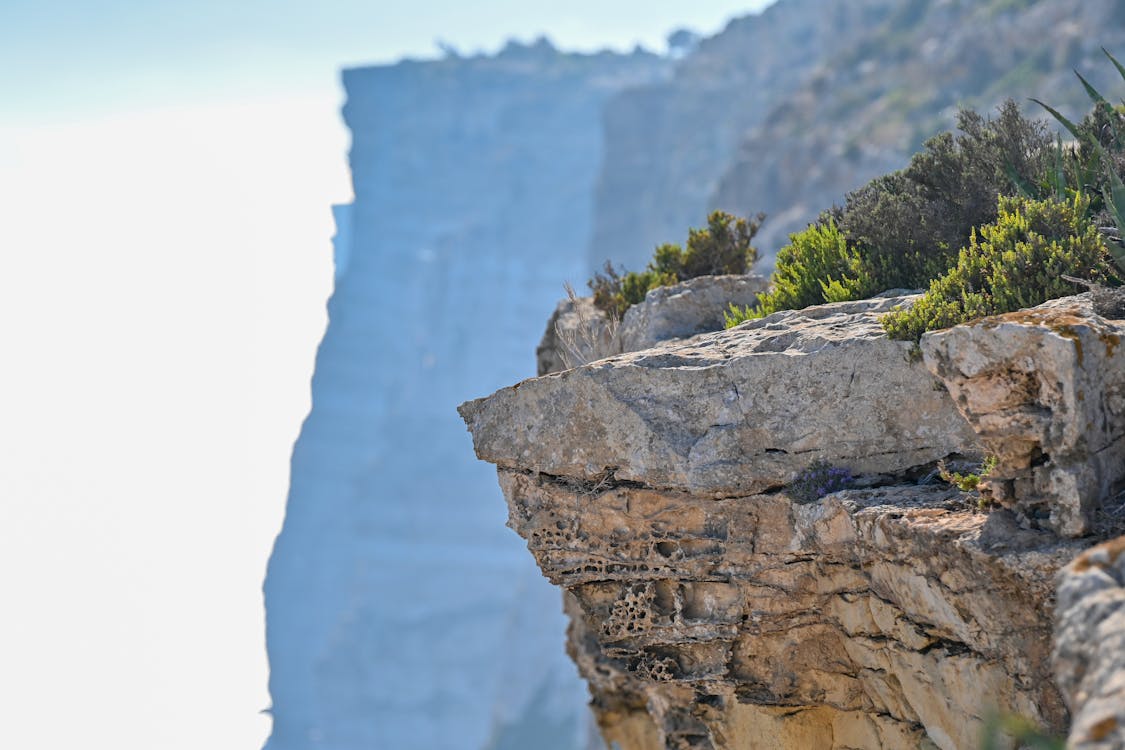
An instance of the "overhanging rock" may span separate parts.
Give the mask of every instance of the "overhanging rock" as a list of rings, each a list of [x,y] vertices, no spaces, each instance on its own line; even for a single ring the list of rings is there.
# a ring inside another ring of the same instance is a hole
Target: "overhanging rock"
[[[459,407],[480,458],[500,466],[596,482],[611,479],[720,497],[758,492],[787,484],[794,474],[819,459],[859,474],[898,474],[952,455],[976,452],[976,438],[942,386],[911,355],[909,343],[887,340],[878,321],[881,312],[912,299],[891,297],[785,311],[726,330],[604,359],[575,369],[525,381]]]

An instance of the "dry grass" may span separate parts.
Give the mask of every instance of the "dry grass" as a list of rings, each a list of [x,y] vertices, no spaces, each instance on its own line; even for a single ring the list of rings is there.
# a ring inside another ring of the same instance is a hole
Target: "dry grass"
[[[561,326],[561,320],[555,322],[555,332],[559,347],[559,352],[565,366],[569,369],[583,365],[614,353],[620,320],[614,316],[607,315],[593,306],[589,301],[578,297],[570,283],[565,283],[564,287],[577,319],[574,326]]]

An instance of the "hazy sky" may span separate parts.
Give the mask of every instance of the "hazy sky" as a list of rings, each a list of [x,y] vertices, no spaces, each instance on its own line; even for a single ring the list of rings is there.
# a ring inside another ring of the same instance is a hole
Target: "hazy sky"
[[[708,33],[761,2],[614,0],[532,3],[525,0],[370,2],[83,0],[1,0],[0,9],[0,341],[0,587],[5,599],[0,625],[0,747],[39,750],[94,748],[161,750],[258,747],[268,732],[265,652],[260,585],[272,540],[281,524],[291,444],[309,407],[309,379],[331,283],[331,204],[348,200],[347,135],[339,122],[339,66],[433,54],[437,38],[468,52],[546,33],[562,48],[629,48],[638,41],[660,50],[667,31],[683,25]]]
[[[465,52],[494,50],[511,37],[529,40],[545,32],[560,48],[589,50],[607,47],[625,50],[640,42],[655,51],[662,50],[668,31],[683,25],[708,34],[719,30],[730,16],[770,5],[769,0],[695,0],[691,3],[669,0],[571,0],[567,2],[420,0],[409,3],[363,0],[194,0],[190,3],[143,0],[5,0],[0,5],[0,98],[6,114],[90,114],[152,104],[180,105],[189,100],[289,92],[299,88],[323,88],[340,66],[392,61],[404,56],[433,57],[439,38]]]

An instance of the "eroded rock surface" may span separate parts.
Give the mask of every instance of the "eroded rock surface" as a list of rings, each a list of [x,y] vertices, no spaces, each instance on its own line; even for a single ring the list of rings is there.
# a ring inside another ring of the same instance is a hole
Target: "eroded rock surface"
[[[977,748],[987,715],[1018,714],[1056,735],[1065,733],[1074,712],[1073,747],[1120,748],[1125,685],[1120,654],[1125,651],[1125,538],[1081,555],[1093,541],[1072,538],[1080,529],[1121,527],[1123,493],[1110,501],[1124,465],[1118,453],[1122,368],[1117,323],[1094,315],[1087,295],[927,336],[924,366],[905,343],[886,340],[877,318],[914,298],[890,294],[881,298],[784,312],[721,332],[674,340],[519,384],[460,407],[480,457],[498,465],[512,527],[524,538],[544,574],[565,591],[569,652],[589,684],[602,736],[622,750]],[[951,456],[982,456],[977,437],[999,458],[1004,507],[985,514],[974,499],[931,477],[934,461]],[[789,483],[816,459],[857,474],[854,486],[808,503]],[[1061,579],[1057,631],[1053,617],[1056,573],[1078,555]]]
[[[999,459],[988,483],[992,498],[1020,513],[1028,522],[1074,537],[1092,532],[1094,514],[1125,475],[1125,321],[1108,320],[1096,314],[1089,294],[1050,301],[1036,308],[993,317],[923,336],[922,348],[927,366],[946,383],[960,410],[972,424],[988,452]]]
[[[595,486],[526,471],[500,470],[500,481],[511,508],[509,525],[522,535],[546,576],[569,592],[570,651],[590,685],[604,735],[625,750],[680,748],[976,748],[983,714],[991,708],[1022,714],[1060,732],[1067,712],[1049,676],[1052,575],[1081,548],[1049,533],[1021,530],[1006,512],[988,516],[965,509],[958,492],[947,487],[900,486],[842,491],[802,506],[782,493],[721,499],[621,485]]]
[[[768,288],[768,278],[756,275],[723,275],[697,277],[677,284],[653,289],[647,293],[644,301],[629,308],[623,317],[619,333],[622,352],[629,352],[649,348],[660,342],[723,329],[725,323],[724,314],[732,303],[741,307],[756,304],[759,294]]]
[[[604,359],[582,367],[526,381],[459,407],[473,435],[477,456],[504,468],[527,470],[597,482],[607,477],[717,497],[749,494],[786,485],[793,474],[819,459],[865,474],[898,474],[948,456],[976,451],[976,439],[945,391],[911,355],[909,343],[887,340],[878,321],[879,314],[908,299],[890,297],[782,312],[726,330]]]
[[[1087,550],[1059,573],[1056,639],[1054,658],[1058,683],[1074,716],[1067,746],[1075,750],[1116,750],[1125,747],[1125,536]]]
[[[661,342],[724,329],[724,315],[731,304],[742,306],[755,304],[759,294],[768,287],[768,279],[755,275],[700,276],[677,284],[650,290],[643,301],[630,307],[618,324],[593,305],[591,297],[569,297],[560,301],[550,319],[537,350],[538,376],[568,369],[616,354],[649,348]]]

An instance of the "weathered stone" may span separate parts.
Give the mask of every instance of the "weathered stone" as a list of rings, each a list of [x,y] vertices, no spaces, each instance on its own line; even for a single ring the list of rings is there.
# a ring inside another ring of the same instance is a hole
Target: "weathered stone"
[[[544,574],[567,593],[568,651],[589,683],[602,736],[623,750],[974,748],[991,713],[1020,715],[1056,735],[1067,731],[1069,704],[1075,715],[1070,745],[1093,750],[1125,747],[1125,664],[1125,537],[1080,556],[1063,575],[1056,623],[1052,617],[1055,575],[1090,542],[1067,538],[1075,519],[1101,535],[1125,522],[1125,492],[1108,501],[1125,471],[1119,426],[1125,400],[1118,323],[1094,315],[1089,294],[926,336],[924,366],[905,343],[884,338],[878,315],[913,298],[892,296],[781,313],[725,331],[670,341],[522,383],[461,407],[480,457],[497,464],[512,527],[524,538]],[[999,461],[998,474],[1007,508],[984,514],[956,488],[920,479],[933,461],[954,454],[981,456],[974,428]],[[787,485],[796,471],[819,459],[854,470],[858,486],[800,503]]]
[[[1057,682],[1072,713],[1072,723],[1067,747],[1076,750],[1118,750],[1125,747],[1125,536],[1087,550],[1060,572],[1056,616],[1054,659]]]
[[[1058,732],[1065,727],[1066,711],[1049,674],[1053,574],[1081,547],[1044,532],[1021,530],[1004,511],[987,516],[964,508],[958,492],[946,486],[903,486],[838,492],[811,504],[796,504],[783,493],[716,499],[676,491],[612,484],[599,488],[530,472],[500,470],[500,482],[510,505],[509,525],[524,537],[545,575],[568,592],[570,652],[590,685],[603,730],[625,750],[762,747],[792,749],[941,747],[948,750],[976,747],[984,714],[991,709],[1022,714]]]
[[[768,288],[768,279],[755,275],[722,275],[697,277],[674,285],[659,287],[648,292],[643,302],[630,307],[624,314],[618,334],[622,352],[636,351],[652,347],[659,342],[723,329],[725,322],[724,314],[732,303],[741,307],[756,304],[759,294]]]
[[[793,475],[818,459],[865,474],[899,474],[947,456],[976,451],[975,437],[943,388],[910,355],[910,344],[887,339],[878,321],[880,313],[910,298],[883,298],[782,312],[726,330],[604,359],[578,368],[526,381],[460,407],[480,458],[501,466],[597,482],[610,478],[717,497],[750,494],[787,484]]]
[[[986,489],[996,501],[1017,511],[1030,524],[1047,527],[1069,537],[1090,533],[1095,512],[1125,474],[1125,322],[1106,320],[1093,312],[1089,294],[1049,302],[1033,309],[1000,315],[923,336],[921,345],[927,367],[943,380],[987,451],[998,458]]]
[[[592,297],[569,297],[560,301],[550,319],[537,350],[537,372],[539,376],[565,370],[619,353],[646,349],[660,342],[723,329],[725,322],[724,314],[732,303],[741,306],[755,304],[759,293],[768,288],[768,279],[755,275],[700,276],[681,283],[650,290],[643,301],[630,307],[620,322],[616,323],[593,305]]]

